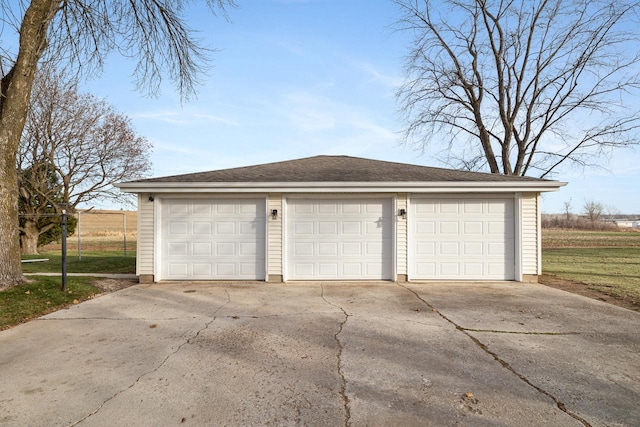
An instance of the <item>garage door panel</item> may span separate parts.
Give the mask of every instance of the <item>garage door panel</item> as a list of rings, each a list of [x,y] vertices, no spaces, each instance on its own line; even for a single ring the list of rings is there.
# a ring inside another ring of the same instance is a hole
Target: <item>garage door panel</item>
[[[212,226],[211,222],[206,222],[194,221],[193,224],[193,234],[200,235],[210,235],[212,232]]]
[[[362,213],[362,208],[361,204],[357,203],[351,203],[347,202],[342,205],[342,212],[345,214],[354,214],[358,215]]]
[[[463,229],[465,234],[468,235],[481,235],[484,233],[484,229],[483,224],[481,221],[464,221],[464,224]]]
[[[446,198],[412,199],[410,205],[410,231],[409,240],[411,259],[409,270],[411,279],[513,280],[515,276],[514,256],[515,244],[514,212],[513,199],[489,196],[485,198],[466,198],[452,199]]]
[[[293,232],[294,236],[299,237],[309,236],[313,236],[314,232],[314,224],[311,222],[306,222],[294,221]]]
[[[177,215],[187,215],[189,212],[189,205],[185,203],[174,203],[170,206],[169,211],[172,216]]]
[[[310,262],[306,263],[302,262],[299,262],[292,266],[293,272],[295,277],[312,277],[316,276],[314,267],[314,263]]]
[[[321,214],[337,214],[338,212],[338,208],[335,204],[329,203],[319,203],[317,206],[317,212]]]
[[[435,233],[436,225],[435,221],[417,221],[416,224],[415,231],[416,235],[423,235],[425,234],[430,235]]]
[[[236,272],[235,270],[236,264],[231,262],[217,262],[215,266],[216,270],[216,276],[221,277],[236,276]]]
[[[240,242],[239,245],[239,255],[242,256],[247,256],[249,255],[254,256],[258,254],[258,247],[256,243],[254,242]]]
[[[365,245],[366,249],[365,254],[367,256],[374,256],[376,255],[381,256],[384,254],[384,250],[383,243],[381,242],[369,242]]]
[[[460,230],[459,223],[456,221],[440,221],[439,226],[439,230],[441,234],[445,234],[458,235],[459,233],[459,228]]]
[[[512,246],[512,243],[507,244],[507,242],[491,242],[486,244],[487,248],[486,253],[489,256],[507,256],[507,246]]]
[[[336,263],[319,263],[319,276],[322,278],[331,277],[335,277],[338,275],[339,267]]]
[[[342,223],[342,233],[345,234],[360,235],[362,232],[362,225],[360,222],[352,221],[345,221],[343,222]]]
[[[318,244],[318,255],[325,256],[336,256],[339,254],[338,251],[338,243],[336,242],[322,242]]]
[[[440,248],[439,255],[460,255],[460,250],[459,243],[457,242],[443,242],[440,244]]]
[[[414,204],[413,207],[414,211],[418,214],[435,214],[436,204],[432,202],[425,201],[418,204]]]
[[[317,232],[321,235],[327,235],[334,236],[338,234],[338,228],[339,226],[337,222],[333,221],[330,222],[324,221],[318,223]]]
[[[287,234],[286,251],[287,278],[303,280],[321,279],[326,280],[355,279],[391,279],[392,239],[391,199],[373,199],[351,200],[321,199],[314,200],[290,199],[287,205]]]
[[[289,206],[289,209],[293,209],[293,212],[296,216],[311,215],[314,213],[314,205],[310,203],[297,203],[297,204]]]
[[[188,248],[189,244],[186,242],[171,242],[168,246],[168,251],[169,255],[184,256],[188,255]]]
[[[215,245],[216,250],[215,251],[215,255],[219,257],[220,256],[230,256],[234,255],[236,250],[235,248],[235,244],[232,242],[216,242]]]
[[[362,265],[361,263],[354,263],[346,262],[344,263],[343,264],[343,275],[347,277],[354,277],[363,276]]]
[[[482,256],[484,253],[484,246],[483,242],[464,242],[463,248],[463,254],[466,256]]]
[[[201,242],[197,242],[192,244],[193,251],[193,255],[196,256],[211,256],[212,254],[212,244],[208,242],[203,243]]]
[[[482,277],[484,273],[483,268],[483,264],[481,263],[465,263],[464,266],[464,270],[465,276],[471,277],[473,276],[478,277]]]
[[[480,202],[481,201],[476,202],[472,201],[468,201],[463,204],[463,212],[466,214],[481,214],[483,213],[484,203]]]
[[[196,276],[203,276],[207,277],[211,276],[212,271],[212,267],[211,263],[193,263],[193,275]]]
[[[179,280],[197,279],[202,280],[228,279],[233,280],[257,280],[264,279],[266,218],[265,201],[261,199],[204,199],[200,200],[166,199],[162,202],[161,224],[160,279]]]
[[[189,227],[187,222],[182,221],[182,222],[173,221],[169,223],[168,233],[172,236],[180,236],[189,234]]]
[[[194,203],[192,206],[192,212],[194,215],[198,215],[209,216],[212,214],[212,208],[211,204],[207,203],[206,204],[202,203]]]
[[[297,242],[293,244],[293,248],[294,256],[298,257],[305,256],[310,256],[314,255],[314,244],[310,242]]]
[[[435,242],[418,242],[416,245],[416,255],[420,256],[423,255],[435,255],[436,253],[436,246]]]
[[[417,277],[432,277],[436,275],[436,266],[435,262],[417,262],[415,265],[415,272]]]
[[[342,242],[341,246],[342,248],[342,254],[347,256],[352,255],[361,255],[363,251],[362,250],[362,243],[358,242]]]
[[[175,276],[186,276],[188,273],[188,264],[186,263],[168,263],[168,271],[170,275]]]
[[[456,262],[441,262],[439,266],[440,266],[440,274],[443,276],[455,277],[459,277],[460,275],[460,263]]]
[[[459,211],[459,203],[456,201],[443,201],[438,205],[440,209],[438,209],[441,214],[457,214]]]

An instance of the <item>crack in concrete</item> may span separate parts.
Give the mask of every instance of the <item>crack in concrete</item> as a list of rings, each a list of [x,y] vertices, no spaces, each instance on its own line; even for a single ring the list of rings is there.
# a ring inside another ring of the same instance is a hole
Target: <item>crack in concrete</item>
[[[205,330],[217,319],[217,313],[223,308],[231,302],[230,296],[227,290],[225,288],[225,292],[227,296],[227,301],[216,309],[213,313],[210,321],[206,322],[204,326],[197,331],[194,335],[188,338],[178,346],[175,350],[171,352],[154,368],[138,376],[134,382],[127,387],[120,390],[102,402],[99,407],[79,420],[70,425],[70,427],[75,427],[100,411],[106,404],[126,391],[131,390],[136,385],[146,376],[158,371],[162,367],[164,366],[169,359],[180,351],[185,345],[190,344]]]
[[[520,373],[496,353],[492,351],[483,343],[468,332],[473,330],[464,328],[459,325],[439,311],[438,309],[411,289],[395,281],[398,286],[403,288],[411,293],[419,300],[445,320],[470,339],[481,349],[488,354],[504,368],[506,369],[528,385],[540,393],[554,401],[558,409],[575,419],[577,421],[583,424],[584,427],[592,427],[589,422],[567,409],[563,402],[549,392],[534,384],[526,377]],[[491,332],[489,331],[478,331],[481,332]]]
[[[479,329],[459,327],[460,330],[471,332],[482,332],[502,334],[530,335],[560,336],[567,335],[578,335],[582,333],[578,332],[539,332],[517,331],[494,330],[486,329]]]
[[[344,314],[344,319],[341,323],[339,329],[334,336],[336,342],[338,347],[337,362],[337,370],[341,380],[340,395],[342,399],[345,412],[344,421],[345,427],[351,426],[351,420],[350,401],[346,393],[346,379],[342,367],[342,361],[343,345],[338,336],[342,333],[344,327],[350,316],[343,308],[327,300],[324,295],[324,287],[322,283],[320,284],[321,292],[321,297],[327,304],[340,310]]]

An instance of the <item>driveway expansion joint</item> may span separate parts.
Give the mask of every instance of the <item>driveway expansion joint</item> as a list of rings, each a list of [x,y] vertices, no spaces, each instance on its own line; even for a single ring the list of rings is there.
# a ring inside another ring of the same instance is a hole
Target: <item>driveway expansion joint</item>
[[[132,389],[143,378],[158,371],[162,367],[163,367],[170,358],[178,353],[185,345],[190,344],[205,330],[217,319],[217,313],[223,308],[230,303],[230,296],[227,290],[225,292],[228,300],[214,311],[210,320],[201,328],[197,330],[195,334],[184,341],[173,351],[168,354],[156,367],[138,376],[134,382],[128,386],[118,391],[108,398],[103,401],[99,406],[99,407],[79,420],[70,425],[70,427],[74,427],[82,423],[89,418],[97,413],[109,402],[124,392]]]
[[[483,343],[477,338],[470,334],[472,330],[464,328],[453,321],[442,313],[432,304],[427,301],[416,292],[400,283],[394,282],[399,286],[410,292],[419,300],[445,320],[470,339],[482,350],[489,355],[502,366],[528,385],[540,393],[554,401],[558,409],[570,416],[580,423],[585,427],[592,427],[590,423],[578,415],[568,410],[563,402],[549,392],[531,382],[527,377],[520,373],[496,353],[490,350],[487,345]],[[477,332],[490,332],[501,333],[498,331],[483,331],[476,331]]]
[[[336,356],[337,360],[337,371],[341,379],[341,384],[339,393],[342,399],[345,413],[344,418],[344,426],[347,427],[351,426],[351,419],[350,400],[346,393],[346,389],[347,385],[343,370],[342,369],[342,354],[344,349],[339,337],[343,330],[346,323],[350,316],[342,307],[327,300],[324,294],[324,287],[322,283],[320,284],[321,292],[321,298],[329,305],[340,310],[344,316],[344,320],[341,322],[338,330],[334,336],[338,348],[338,352]]]

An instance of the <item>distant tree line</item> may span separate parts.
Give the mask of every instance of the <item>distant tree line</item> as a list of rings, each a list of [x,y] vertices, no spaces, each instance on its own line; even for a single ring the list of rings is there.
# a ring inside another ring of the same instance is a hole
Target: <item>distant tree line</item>
[[[615,207],[605,206],[603,203],[591,200],[585,201],[582,207],[582,211],[580,215],[572,213],[572,207],[571,200],[564,202],[562,214],[543,214],[541,220],[543,228],[554,228],[602,231],[615,231],[620,229],[615,223],[606,221],[605,218],[610,219],[616,217],[619,213]]]

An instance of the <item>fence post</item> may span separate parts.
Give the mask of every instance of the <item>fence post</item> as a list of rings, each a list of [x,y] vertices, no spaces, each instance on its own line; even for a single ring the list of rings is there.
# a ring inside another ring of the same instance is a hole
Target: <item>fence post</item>
[[[62,244],[62,291],[65,292],[67,291],[67,243],[66,239],[67,229],[67,214],[66,209],[63,209],[61,219]]]
[[[124,251],[124,257],[128,256],[127,255],[127,246],[126,235],[127,231],[126,226],[126,212],[123,212],[123,228],[124,234],[123,232]]]
[[[77,235],[78,245],[78,259],[80,262],[82,258],[81,241],[81,211],[78,211],[77,231],[78,237]]]

